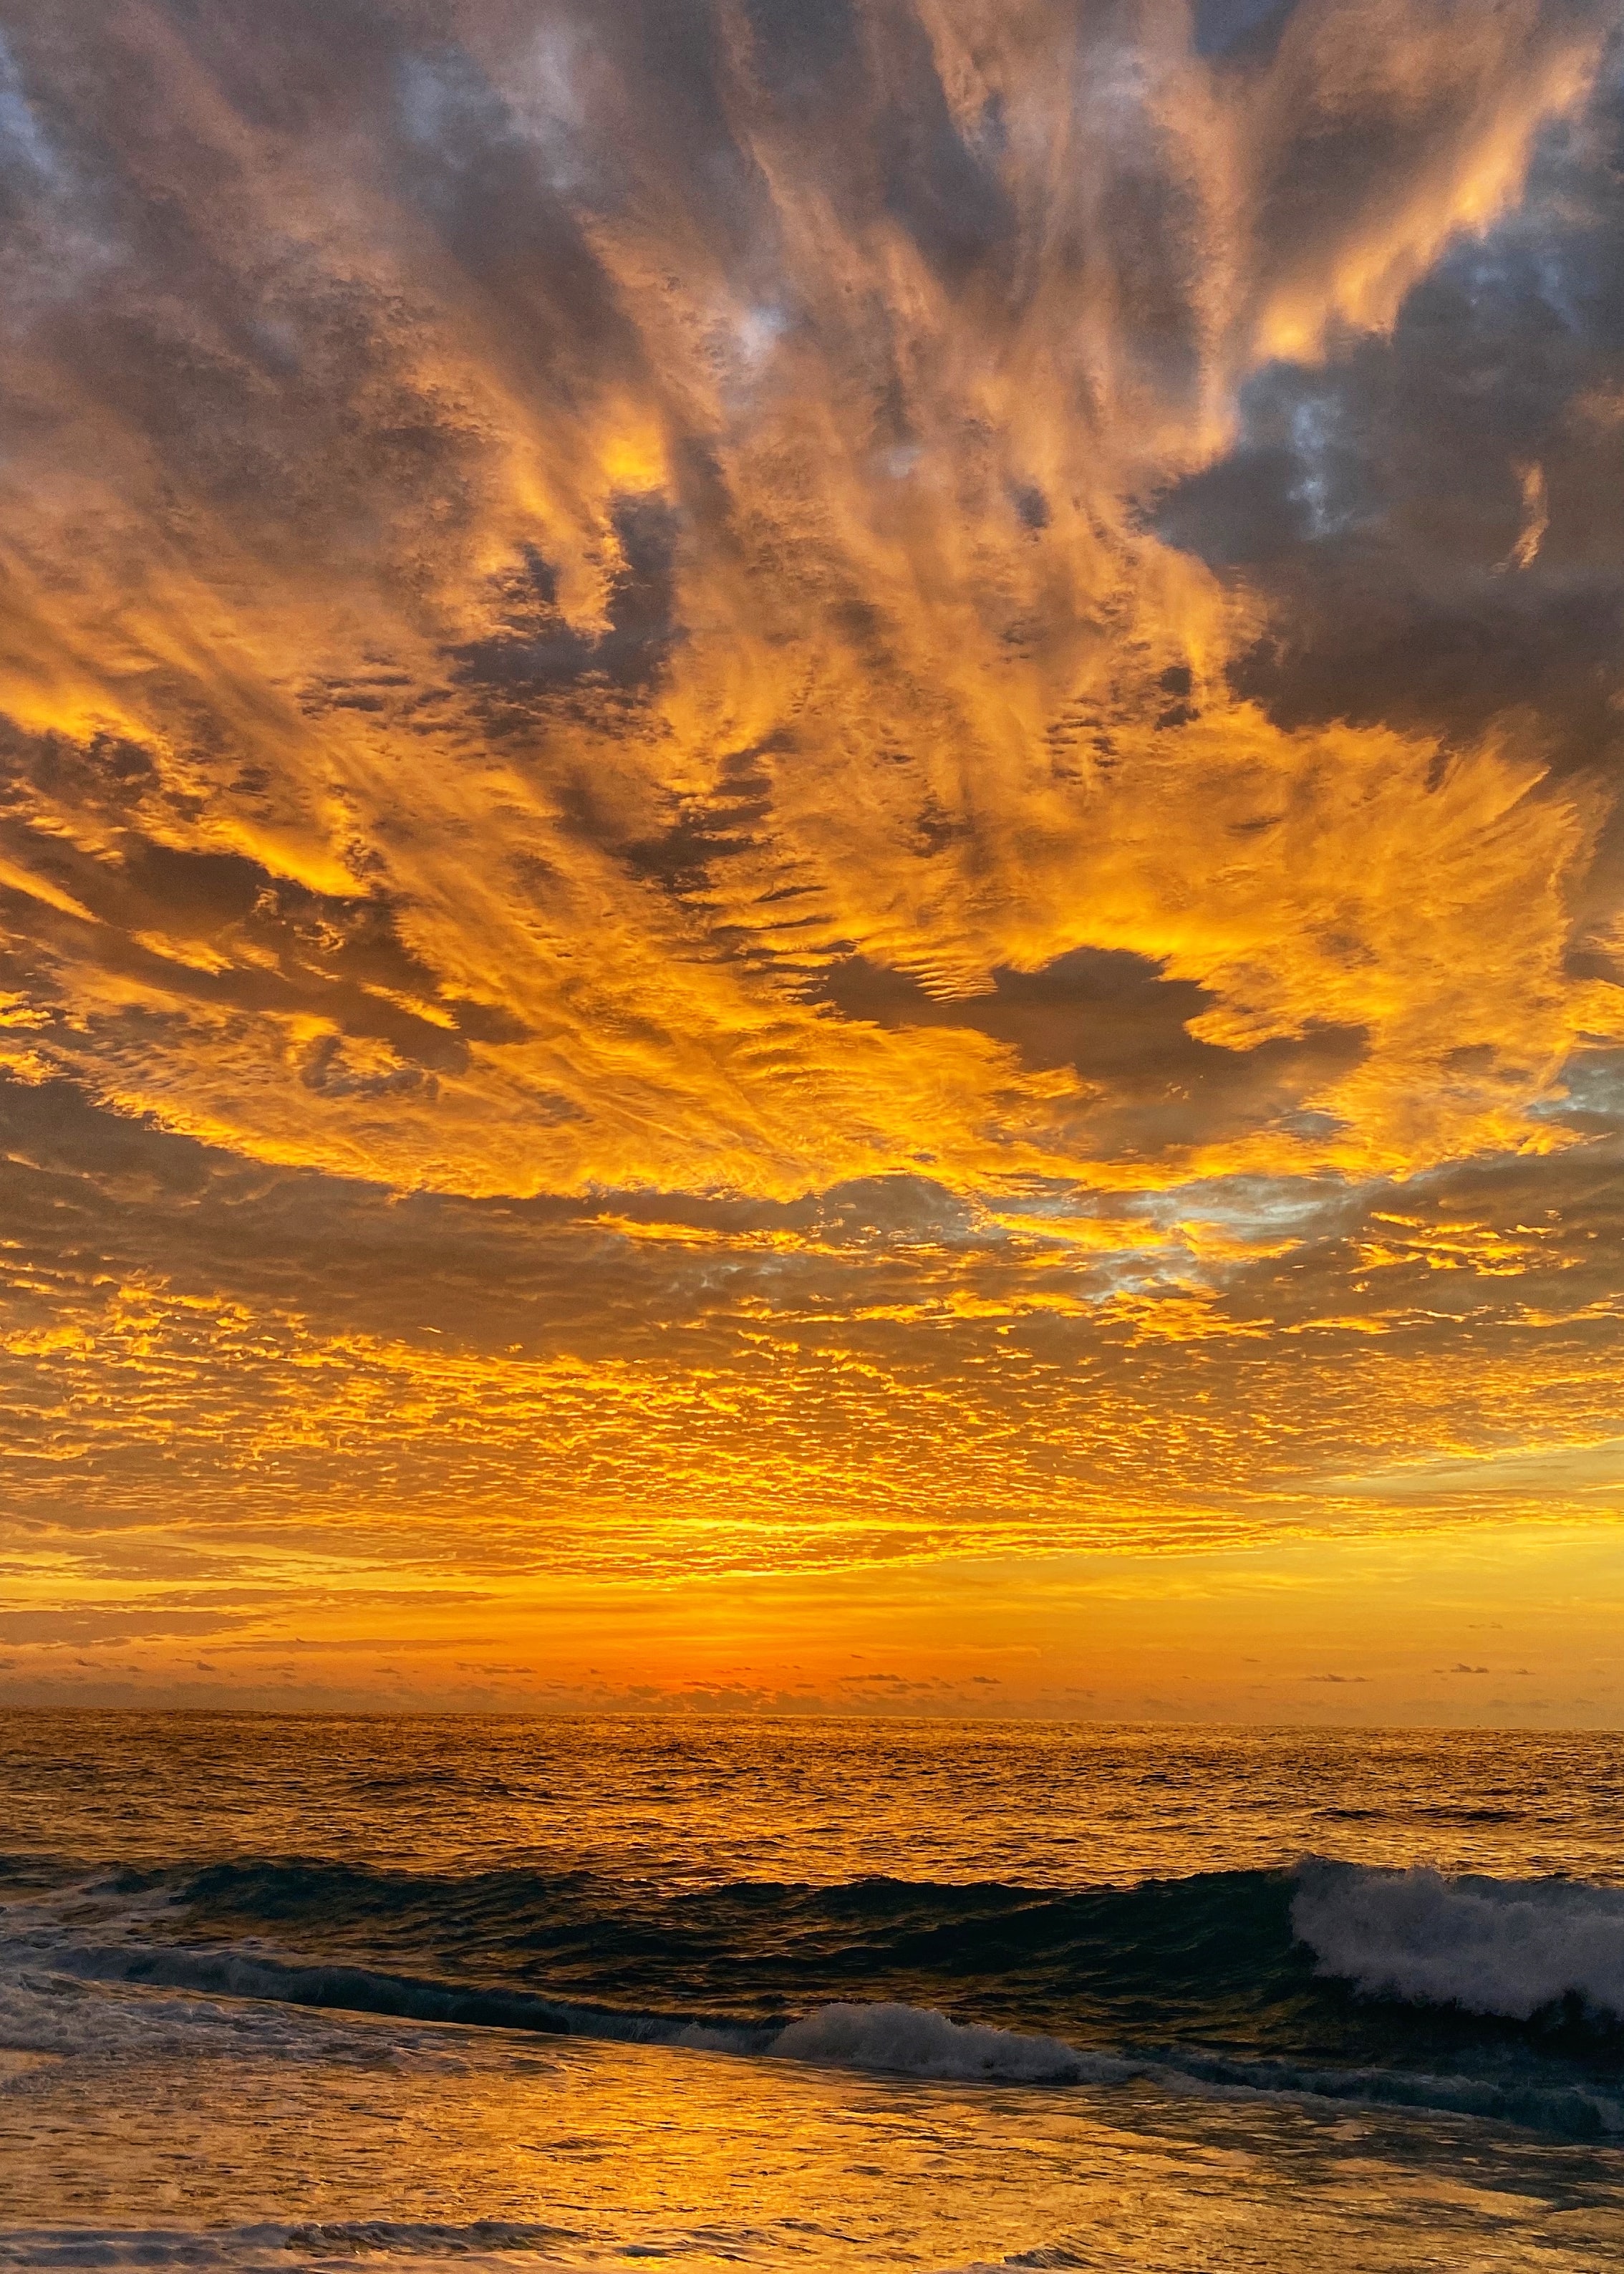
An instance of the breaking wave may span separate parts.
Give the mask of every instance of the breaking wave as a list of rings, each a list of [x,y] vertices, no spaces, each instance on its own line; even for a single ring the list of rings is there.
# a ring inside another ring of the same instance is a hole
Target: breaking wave
[[[1348,1981],[1368,1998],[1455,2007],[1466,2013],[1529,2022],[1562,2011],[1611,2028],[1624,2019],[1624,1891],[1559,1881],[1504,1882],[1485,1878],[1450,1878],[1426,1868],[1389,1871],[1320,1863],[1304,1867],[1290,1913],[1295,1931],[1315,1954],[1324,1974]]]
[[[828,1888],[748,1883],[676,1894],[578,1874],[408,1875],[276,1859],[175,1871],[92,1873],[13,1889],[0,1912],[0,2017],[9,2045],[52,2048],[74,2022],[64,1989],[168,1993],[123,2013],[119,2029],[177,2022],[180,1998],[558,2037],[589,2037],[962,2083],[1115,2087],[1136,2082],[1183,2091],[1282,2095],[1457,2111],[1580,2138],[1624,2134],[1618,2060],[1624,2031],[1624,1892],[1555,1881],[1507,1882],[1310,1861],[1295,1871],[1231,1873],[1077,1893],[865,1880]],[[105,2010],[82,2022],[112,2044]]]

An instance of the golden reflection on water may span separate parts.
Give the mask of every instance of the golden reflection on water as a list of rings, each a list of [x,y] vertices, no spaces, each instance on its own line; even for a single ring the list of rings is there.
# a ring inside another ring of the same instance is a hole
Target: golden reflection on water
[[[390,2235],[389,2226],[463,2230],[443,2242],[446,2255],[512,2250],[575,2264],[647,2256],[691,2265],[952,2268],[1010,2263],[1190,2274],[1221,2264],[1228,2274],[1413,2274],[1420,2267],[1572,2270],[1605,2267],[1624,2243],[1624,2157],[1557,2146],[1430,2114],[1407,2118],[1124,2091],[927,2086],[818,2073],[698,2052],[574,2044],[284,2014],[258,2050],[251,2016],[229,2061],[171,2059],[145,2067],[139,2087],[95,2058],[67,2064],[0,2101],[10,2221],[22,2226],[244,2228],[267,2222],[349,2230],[293,2239],[314,2258],[404,2248],[437,2256],[432,2237]],[[504,2224],[552,2233],[503,2236]]]

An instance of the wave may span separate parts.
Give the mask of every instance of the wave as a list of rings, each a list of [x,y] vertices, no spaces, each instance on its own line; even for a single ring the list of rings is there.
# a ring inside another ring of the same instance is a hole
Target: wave
[[[1085,2052],[1052,2037],[1031,2035],[981,2024],[955,2022],[940,2012],[893,2002],[866,2004],[842,2002],[824,2007],[783,2029],[765,2048],[771,2056],[818,2065],[870,2070],[938,2081],[989,2081],[1042,2083],[1116,2082],[1142,2073],[1142,2065]]]
[[[1502,1882],[1310,1861],[1296,1871],[1223,1874],[1064,1895],[989,1883],[959,1887],[872,1879],[825,1888],[750,1883],[673,1894],[570,1872],[410,1876],[282,1858],[86,1877],[0,1908],[8,1960],[49,1969],[54,1978],[294,2008],[763,2057],[938,2082],[1116,2086],[1138,2080],[1183,2091],[1282,2094],[1458,2111],[1583,2138],[1624,2132],[1617,2070],[1624,2005],[1624,1892],[1560,1882]]]
[[[50,1954],[54,1971],[82,1980],[423,2022],[736,2052],[764,2052],[776,2033],[727,2020],[598,2006],[508,1989],[389,1974],[355,1965],[277,1959],[259,1953],[156,1947],[112,1948],[59,1948]]]
[[[754,1881],[680,1890],[580,1871],[507,1871],[447,1875],[381,1871],[292,1858],[234,1860],[183,1872],[119,1872],[105,1883],[109,1901],[139,1911],[144,1929],[169,1919],[186,1938],[308,1949],[387,1970],[477,1973],[483,1981],[598,2002],[649,2007],[674,1999],[685,2008],[766,2023],[819,2003],[885,1998],[917,2004],[969,1998],[1002,2025],[1064,2012],[1070,2022],[1105,2019],[1130,2000],[1173,2021],[1301,1991],[1312,1972],[1292,1950],[1289,1873],[1254,1871],[1064,1894],[995,1882],[947,1885],[875,1878],[827,1886]]]
[[[1624,2102],[1577,2079],[1437,2074],[1378,2067],[1334,2067],[1280,2059],[1241,2057],[1190,2046],[1165,2046],[1134,2053],[1080,2046],[1061,2038],[954,2020],[940,2011],[892,2001],[830,2003],[773,2030],[654,2013],[634,2013],[340,1968],[294,1967],[236,1954],[61,1951],[56,1979],[187,1992],[194,2002],[119,2012],[102,2004],[80,2016],[64,2014],[58,1987],[43,1999],[44,2041],[58,2052],[92,2048],[126,2059],[147,2049],[142,2040],[230,2027],[229,2008],[195,1999],[242,1999],[260,2013],[288,2008],[783,2060],[935,2083],[1116,2087],[1139,2082],[1176,2093],[1343,2102],[1401,2109],[1440,2111],[1518,2125],[1570,2139],[1599,2139],[1624,2134]],[[379,2049],[331,2037],[256,2038],[257,2052],[371,2062]],[[12,2043],[37,2034],[13,2002],[0,1998],[0,2022]],[[406,2049],[415,2067],[440,2050],[416,2039]]]
[[[1298,1938],[1316,1953],[1323,1974],[1350,1982],[1366,1997],[1458,2008],[1465,2013],[1529,2022],[1544,2014],[1616,2026],[1624,2017],[1624,1890],[1559,1881],[1509,1883],[1485,1878],[1449,1877],[1424,1868],[1389,1871],[1323,1863],[1304,1866],[1290,1912]]]
[[[1063,2013],[1071,2022],[1119,2022],[1132,2008],[1154,2033],[1191,2025],[1273,2034],[1317,2004],[1319,1984],[1344,1982],[1364,2000],[1447,2008],[1479,2016],[1611,2030],[1624,2022],[1624,1890],[1559,1880],[1507,1881],[1307,1859],[1294,1871],[1222,1873],[1064,1894],[991,1882],[953,1886],[873,1879],[826,1886],[748,1882],[681,1892],[620,1885],[586,1871],[417,1876],[279,1859],[214,1864],[174,1880],[125,1872],[113,1884],[149,1921],[165,1909],[214,1933],[300,1939],[312,1928],[333,1955],[351,1950],[362,1963],[418,1957],[527,1989],[542,1975],[548,1991],[620,2006],[673,1996],[681,2007],[770,2026],[812,2000],[931,2002],[951,1988],[1004,2026]]]
[[[783,2059],[808,2064],[909,2074],[921,2079],[1044,2082],[1114,2082],[1142,2071],[1142,2065],[1094,2056],[1056,2038],[952,2021],[938,2011],[893,2002],[836,2002],[786,2023],[755,2027],[720,2018],[628,2011],[523,1993],[381,1974],[360,1968],[295,1964],[239,1952],[88,1949],[56,1952],[56,1972],[102,1984],[117,1984],[403,2020]]]
[[[237,1953],[61,1951],[56,1978],[190,1993],[191,1999],[241,1999],[262,2013],[287,2008],[776,2059],[936,2083],[1114,2087],[1139,2082],[1177,2093],[1343,2102],[1484,2118],[1579,2140],[1624,2135],[1624,2103],[1583,2082],[1337,2067],[1171,2045],[1134,2053],[1084,2047],[1056,2037],[955,2021],[940,2011],[891,2001],[831,2003],[772,2030],[657,2013],[634,2013],[340,1968],[294,1967]],[[94,2048],[127,2059],[145,2050],[142,2039],[230,2026],[227,2007],[165,2003],[122,2014],[102,2004],[80,2016],[65,2014],[57,1990],[44,1999],[45,2042],[58,2052]],[[376,2048],[328,2036],[256,2042],[256,2050],[336,2060],[376,2059]],[[0,1998],[0,2023],[12,2042],[36,2035],[13,2003]],[[439,2050],[414,2040],[408,2050],[415,2066]]]

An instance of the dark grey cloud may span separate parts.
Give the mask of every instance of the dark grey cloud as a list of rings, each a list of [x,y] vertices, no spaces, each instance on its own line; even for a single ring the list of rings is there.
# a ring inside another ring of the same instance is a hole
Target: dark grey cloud
[[[1297,0],[1198,0],[1193,13],[1194,41],[1199,53],[1242,62],[1265,61],[1273,53],[1297,4]]]
[[[1079,948],[1034,973],[996,970],[991,993],[940,1000],[905,975],[876,968],[859,956],[835,964],[818,982],[818,994],[846,1015],[894,1027],[963,1028],[1011,1045],[1033,1069],[1069,1066],[1094,1093],[1096,1108],[1087,1114],[1090,1148],[1100,1158],[1154,1157],[1171,1148],[1221,1142],[1244,1127],[1293,1123],[1307,1097],[1358,1063],[1364,1039],[1357,1030],[1327,1024],[1244,1051],[1210,1043],[1189,1031],[1213,1000],[1197,983],[1170,978],[1150,959],[1115,951]]]
[[[1289,727],[1335,719],[1392,723],[1464,742],[1507,714],[1525,713],[1560,766],[1616,772],[1620,755],[1620,631],[1624,626],[1624,275],[1620,161],[1624,120],[1615,57],[1606,94],[1585,117],[1548,130],[1522,206],[1481,241],[1463,241],[1408,294],[1389,337],[1351,342],[1321,367],[1275,364],[1243,390],[1241,433],[1231,453],[1177,486],[1157,508],[1161,530],[1258,592],[1271,608],[1268,631],[1231,669],[1234,685]],[[1521,476],[1539,468],[1549,521],[1526,568],[1514,555],[1527,517]]]

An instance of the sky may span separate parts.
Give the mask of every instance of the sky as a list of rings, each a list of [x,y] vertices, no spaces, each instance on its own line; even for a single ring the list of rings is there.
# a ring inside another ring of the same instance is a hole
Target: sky
[[[1624,1719],[1624,26],[1597,0],[8,0],[0,82],[0,1703],[1061,1714],[1086,1718],[1612,1724]]]

